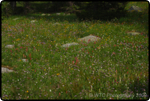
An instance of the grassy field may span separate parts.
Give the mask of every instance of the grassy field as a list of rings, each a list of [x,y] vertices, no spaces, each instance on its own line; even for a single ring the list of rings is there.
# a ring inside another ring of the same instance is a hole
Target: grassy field
[[[148,31],[148,2],[129,2],[126,9],[127,9],[132,5],[137,5],[143,8],[143,12],[137,13],[133,12],[128,14],[128,16],[123,18],[117,19],[110,21],[83,21],[79,22],[74,14],[64,16],[62,12],[60,15],[52,14],[49,16],[41,16],[41,14],[31,14],[27,16],[13,16],[9,18],[2,21],[2,31],[1,35],[2,39],[2,51],[1,49],[2,57],[2,65],[10,67],[18,73],[2,73],[2,99],[147,99],[148,93],[148,75],[149,77],[148,68],[149,64],[148,57],[149,56],[148,43],[149,38]],[[100,36],[101,40],[97,42],[86,44],[80,43],[76,46],[72,46],[68,48],[62,48],[61,45],[72,42],[77,42],[77,39],[91,34],[96,36]],[[134,36],[125,33],[129,31],[137,31],[142,34]],[[15,46],[13,49],[8,49],[4,47],[10,44]],[[19,59],[28,59],[29,62],[23,62]],[[30,22],[35,19],[38,22]],[[12,20],[16,18],[20,18],[17,20]],[[106,48],[106,44],[108,45]]]

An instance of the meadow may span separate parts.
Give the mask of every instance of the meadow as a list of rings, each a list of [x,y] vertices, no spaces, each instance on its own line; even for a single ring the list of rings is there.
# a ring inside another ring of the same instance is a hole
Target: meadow
[[[5,73],[1,74],[2,92],[2,99],[148,99],[148,87],[149,77],[148,69],[149,63],[148,59],[149,55],[148,42],[149,38],[148,31],[149,26],[148,23],[148,2],[129,2],[126,8],[127,10],[132,5],[136,5],[143,8],[143,12],[135,12],[129,13],[126,17],[109,21],[79,21],[74,14],[64,15],[62,11],[60,15],[52,14],[49,16],[41,16],[43,13],[34,14],[30,14],[26,16],[12,16],[8,19],[2,20],[1,42],[2,65],[10,67],[18,73]],[[77,39],[91,34],[102,38],[98,42],[88,43],[79,43],[79,45],[68,47],[70,48],[62,48],[61,46],[66,43],[77,42]],[[137,31],[141,33],[140,35],[127,35],[127,31]],[[9,44],[14,45],[14,48],[10,49],[4,47]],[[28,59],[28,62],[22,62],[21,59]],[[32,20],[36,20],[35,22],[31,22]],[[16,20],[12,19],[19,18]]]

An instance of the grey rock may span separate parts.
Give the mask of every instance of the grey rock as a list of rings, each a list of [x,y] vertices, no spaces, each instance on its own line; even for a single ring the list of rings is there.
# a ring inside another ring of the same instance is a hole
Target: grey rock
[[[56,13],[56,15],[60,15],[62,13]]]
[[[132,35],[140,35],[140,32],[127,32],[127,34]]]
[[[43,13],[41,16],[45,16],[46,14]]]
[[[36,20],[32,20],[31,23],[38,22]]]
[[[81,42],[82,41],[84,41],[88,43],[88,42],[92,42],[100,40],[100,38],[92,35],[91,35],[84,37],[77,40]]]
[[[18,20],[20,18],[14,18],[16,19],[12,19],[14,20]]]
[[[6,45],[5,48],[13,48],[15,46],[13,45]]]
[[[50,16],[52,14],[47,14],[47,16]]]
[[[1,73],[5,73],[12,72],[14,71],[7,68],[3,67],[0,68],[2,68],[1,71],[2,69]]]
[[[64,47],[69,47],[73,45],[78,45],[78,43],[74,42],[72,43],[68,43],[61,46]]]
[[[52,25],[59,25],[61,24],[57,22]]]
[[[28,60],[26,59],[22,59],[23,62],[28,62]]]
[[[141,12],[143,9],[137,6],[131,6],[128,10],[129,12],[133,12],[133,11],[137,12]]]

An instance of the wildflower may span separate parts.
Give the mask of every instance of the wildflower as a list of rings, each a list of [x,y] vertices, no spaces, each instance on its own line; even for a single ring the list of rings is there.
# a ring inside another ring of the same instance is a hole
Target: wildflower
[[[28,49],[26,47],[26,53]]]
[[[30,61],[31,59],[31,52],[29,55]]]
[[[77,65],[77,64],[79,61],[77,57],[75,57],[76,61],[75,65]]]
[[[57,75],[60,75],[58,72]]]
[[[26,92],[28,93],[28,89]]]
[[[19,38],[15,40],[17,41],[21,40],[19,39]]]
[[[115,55],[115,52],[114,52],[110,55]]]

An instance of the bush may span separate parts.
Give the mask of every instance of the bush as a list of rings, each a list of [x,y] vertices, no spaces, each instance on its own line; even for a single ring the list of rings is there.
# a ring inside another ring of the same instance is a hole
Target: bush
[[[76,12],[76,14],[79,19],[83,19],[83,20],[87,19],[100,20],[110,20],[114,18],[118,18],[123,17],[126,15],[126,10],[124,9],[127,3],[128,2],[108,2],[100,1],[98,2],[86,2],[76,3],[76,5],[80,7],[79,8],[78,10],[81,12]]]

